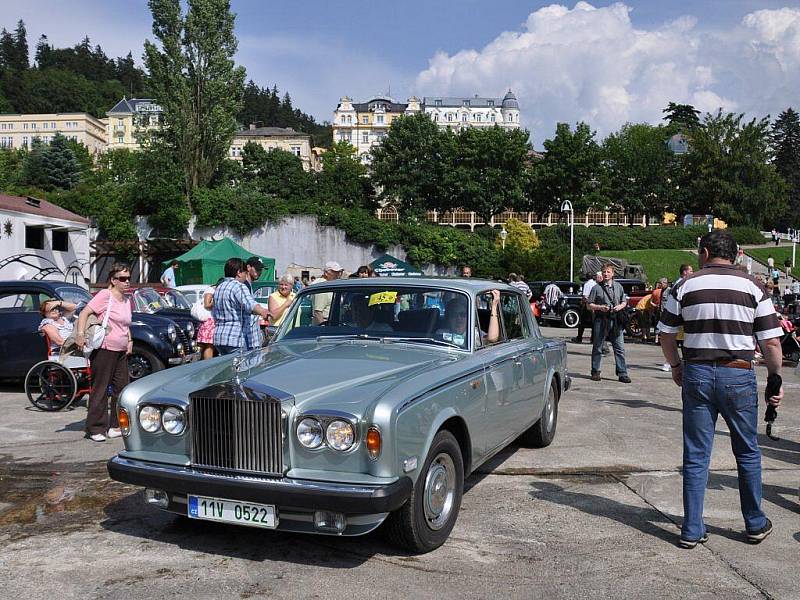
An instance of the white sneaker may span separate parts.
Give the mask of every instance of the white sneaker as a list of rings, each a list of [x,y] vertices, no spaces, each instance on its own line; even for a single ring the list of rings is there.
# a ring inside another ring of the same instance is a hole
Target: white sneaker
[[[105,442],[106,440],[106,436],[100,433],[96,433],[98,434],[93,434],[89,436],[89,439],[96,442]]]
[[[108,438],[117,438],[122,436],[122,433],[120,428],[110,428],[106,434]]]
[[[661,367],[661,370],[665,372],[669,372],[671,371],[671,367],[669,363],[663,363]]]

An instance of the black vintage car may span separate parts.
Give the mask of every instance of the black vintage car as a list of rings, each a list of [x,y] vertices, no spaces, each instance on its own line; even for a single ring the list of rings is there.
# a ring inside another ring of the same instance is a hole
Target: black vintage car
[[[539,318],[540,322],[557,321],[567,328],[574,328],[579,324],[582,299],[582,286],[581,282],[559,281],[533,281],[528,283],[532,293],[532,299],[538,301],[541,312]],[[546,301],[544,291],[549,284],[555,284],[562,293],[555,303]]]
[[[39,311],[40,303],[48,299],[64,300],[78,304],[79,309],[93,298],[87,290],[74,284],[56,281],[20,281],[0,281],[0,357],[0,378],[23,378],[33,365],[46,358],[46,344],[37,329],[42,317]],[[192,358],[192,353],[178,346],[178,326],[169,318],[134,311],[131,332],[134,343],[133,351],[128,360],[130,379],[134,380],[173,365],[182,364]]]
[[[161,293],[152,287],[142,287],[131,291],[132,312],[165,317],[175,322],[177,326],[177,342],[186,354],[192,354],[196,349],[196,334],[201,322],[190,315],[191,305],[181,292],[177,290],[165,290]]]

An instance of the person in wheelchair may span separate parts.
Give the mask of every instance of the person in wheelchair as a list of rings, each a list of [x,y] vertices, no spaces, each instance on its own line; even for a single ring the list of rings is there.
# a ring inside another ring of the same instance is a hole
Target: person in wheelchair
[[[40,306],[40,311],[43,318],[39,325],[38,330],[46,338],[48,346],[48,355],[52,358],[58,357],[65,340],[74,332],[74,314],[77,304],[59,300],[46,300]]]
[[[435,335],[443,340],[457,345],[463,348],[467,346],[467,334],[468,314],[469,306],[465,296],[459,295],[448,301],[445,307],[445,327],[436,330]],[[496,289],[491,291],[490,317],[487,331],[481,330],[477,323],[474,332],[476,348],[480,343],[481,334],[486,344],[495,343],[500,337],[499,316],[499,310],[500,292]]]

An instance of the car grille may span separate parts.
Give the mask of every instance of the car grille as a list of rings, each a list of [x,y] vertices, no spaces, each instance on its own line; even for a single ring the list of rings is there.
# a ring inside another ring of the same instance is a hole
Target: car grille
[[[193,447],[192,462],[194,466],[248,473],[277,476],[283,476],[282,433],[283,427],[281,405],[279,401],[204,397],[191,396],[190,423]]]
[[[188,336],[184,329],[180,325],[176,325],[176,342],[180,342],[182,344],[184,352],[188,354],[192,351],[190,341]]]

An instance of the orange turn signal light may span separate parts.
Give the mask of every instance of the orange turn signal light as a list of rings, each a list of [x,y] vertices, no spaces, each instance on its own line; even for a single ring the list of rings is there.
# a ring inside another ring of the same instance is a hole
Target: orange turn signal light
[[[377,459],[381,452],[382,441],[380,432],[378,428],[372,425],[367,431],[366,440],[366,448],[371,459]]]
[[[123,434],[126,435],[130,432],[130,422],[129,415],[126,409],[122,408],[118,408],[118,419],[119,427]]]

